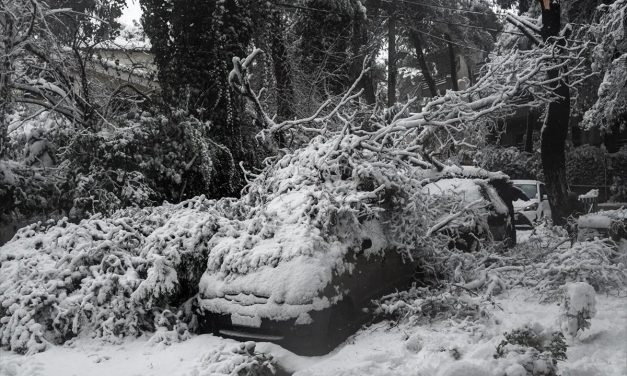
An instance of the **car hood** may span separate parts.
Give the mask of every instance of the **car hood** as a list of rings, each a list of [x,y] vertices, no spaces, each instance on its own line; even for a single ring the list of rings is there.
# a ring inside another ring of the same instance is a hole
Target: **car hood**
[[[521,199],[512,202],[515,211],[518,211],[523,209],[526,207],[535,203],[539,203],[537,199],[529,199],[528,201],[520,200]]]
[[[303,256],[299,256],[275,266],[266,265],[252,272],[245,274],[204,273],[200,283],[200,301],[203,308],[213,312],[227,314],[236,314],[281,320],[294,318],[313,310],[320,310],[330,306],[333,298],[332,294],[322,294],[331,284],[334,274],[348,272],[342,261],[343,257],[335,257],[329,254],[327,258],[322,258]],[[334,251],[346,253],[346,249],[338,249]]]
[[[334,273],[340,273],[344,270],[343,258],[331,254],[326,258],[299,256],[274,266],[265,265],[254,271],[244,274],[226,274],[222,272],[214,273],[207,272],[202,276],[200,284],[200,294],[202,298],[210,298],[241,295],[237,300],[246,305],[264,303],[270,300],[277,303],[300,304],[311,303],[332,280]],[[345,252],[345,249],[336,249],[335,252]],[[250,298],[242,298],[246,295]]]

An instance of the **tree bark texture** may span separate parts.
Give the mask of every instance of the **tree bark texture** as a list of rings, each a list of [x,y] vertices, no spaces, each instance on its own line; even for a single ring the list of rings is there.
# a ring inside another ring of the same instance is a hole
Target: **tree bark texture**
[[[450,35],[446,34],[445,36],[447,41],[448,47],[449,60],[450,68],[450,73],[451,77],[452,87],[454,91],[459,91],[458,81],[456,68],[455,54],[454,49]]]
[[[388,91],[387,106],[392,107],[396,102],[396,81],[397,71],[396,62],[397,58],[396,53],[396,21],[395,8],[392,6],[390,10],[390,16],[388,22]]]
[[[553,222],[558,225],[565,224],[566,219],[571,212],[568,197],[568,189],[566,177],[565,156],[565,142],[567,137],[570,113],[570,93],[566,77],[557,83],[554,92],[559,98],[549,103],[547,113],[541,133],[541,156],[547,191],[549,195]],[[558,36],[560,25],[560,8],[559,1],[551,0],[542,0],[540,3],[542,7],[542,36],[545,42],[552,43],[549,38]],[[552,69],[547,72],[548,79],[555,79],[561,75],[560,69]]]
[[[421,72],[428,87],[432,97],[434,97],[438,95],[437,87],[433,78],[431,74],[423,53],[422,44],[420,37],[417,31],[412,29],[410,32],[410,38],[413,45],[416,51],[416,57],[420,67]]]
[[[279,122],[293,118],[294,114],[290,101],[294,97],[293,90],[293,85],[288,60],[286,44],[284,36],[285,33],[283,21],[279,12],[274,12],[273,17],[274,19],[272,25],[273,30],[271,43],[270,47],[274,73],[276,82],[276,95],[277,119]],[[277,133],[277,141],[280,148],[285,147],[286,143],[285,135],[281,132]]]
[[[352,79],[353,81],[357,79],[361,73],[364,59],[369,58],[367,67],[371,67],[372,65],[373,56],[369,56],[371,53],[367,50],[368,44],[368,28],[364,20],[357,20],[354,22],[352,42],[353,55],[354,55],[352,67]],[[363,90],[363,94],[367,104],[371,105],[376,102],[376,96],[372,73],[368,71],[362,78],[358,86]]]
[[[533,152],[533,138],[534,128],[536,123],[535,118],[535,114],[528,109],[526,116],[526,131],[524,151],[531,153]]]

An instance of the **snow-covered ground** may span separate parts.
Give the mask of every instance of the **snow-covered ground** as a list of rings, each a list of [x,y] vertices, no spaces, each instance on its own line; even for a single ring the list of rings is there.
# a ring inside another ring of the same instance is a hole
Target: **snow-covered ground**
[[[300,357],[272,343],[256,343],[256,354],[270,354],[279,366],[278,375],[291,374],[304,376],[323,375],[432,375],[436,376],[475,375],[524,376],[520,368],[508,368],[513,363],[493,357],[497,347],[504,338],[504,334],[527,325],[544,328],[548,332],[560,331],[563,308],[560,301],[542,302],[538,294],[529,289],[517,287],[491,298],[490,303],[481,308],[487,312],[480,319],[463,321],[441,320],[420,323],[383,321],[364,328],[328,355],[317,357]],[[190,339],[168,345],[153,342],[147,337],[121,339],[117,344],[87,337],[83,335],[61,346],[52,346],[45,351],[31,355],[21,355],[0,349],[0,376],[47,376],[172,375],[190,376],[238,374],[237,370],[256,359],[244,350],[250,343],[245,344],[211,335],[194,335]],[[568,359],[558,362],[559,374],[566,376],[627,376],[627,292],[623,288],[618,295],[596,295],[596,314],[591,320],[591,327],[574,338],[566,337]],[[518,243],[530,242],[531,231],[518,231]]]
[[[400,325],[396,327],[385,321],[363,329],[330,354],[320,357],[303,357],[297,356],[273,344],[257,343],[257,351],[270,353],[290,373],[297,375],[446,375],[453,368],[472,369],[472,364],[484,370],[488,376],[499,367],[493,355],[505,332],[520,327],[526,323],[538,323],[546,328],[559,330],[560,307],[556,303],[542,304],[525,290],[512,290],[495,299],[491,319],[482,324],[468,322],[460,324],[448,321],[419,326]],[[24,356],[0,350],[0,375],[83,376],[134,375],[200,375],[223,374],[207,359],[217,359],[227,363],[231,361],[226,354],[240,343],[210,335],[199,335],[185,341],[167,346],[161,344],[151,345],[145,337],[126,341],[116,345],[82,337],[65,346],[58,346],[34,355]],[[621,376],[627,374],[627,297],[597,296],[597,315],[592,320],[592,326],[575,339],[568,339],[567,361],[557,363],[563,375],[576,376]],[[223,370],[229,369],[225,363]]]

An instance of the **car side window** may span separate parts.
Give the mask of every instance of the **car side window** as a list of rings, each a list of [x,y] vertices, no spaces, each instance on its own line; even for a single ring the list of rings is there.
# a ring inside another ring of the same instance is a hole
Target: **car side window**
[[[545,185],[544,184],[540,184],[539,191],[539,197],[541,201],[542,199],[546,193],[545,189]]]

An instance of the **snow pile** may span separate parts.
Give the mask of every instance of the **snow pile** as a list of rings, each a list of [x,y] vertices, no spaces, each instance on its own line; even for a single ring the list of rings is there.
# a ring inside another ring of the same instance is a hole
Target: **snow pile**
[[[564,310],[562,320],[562,330],[574,337],[579,330],[584,330],[590,327],[590,319],[596,315],[596,306],[595,291],[593,287],[584,282],[568,283],[564,287],[563,306]]]
[[[35,224],[20,230],[12,241],[0,249],[0,295],[2,303],[0,307],[0,344],[5,348],[21,353],[43,351],[49,343],[62,343],[84,331],[113,342],[124,336],[136,335],[162,325],[164,310],[172,306],[179,319],[192,323],[191,298],[197,290],[199,271],[206,262],[208,252],[207,243],[215,231],[217,219],[223,217],[222,211],[228,210],[228,202],[216,202],[199,197],[176,205],[167,205],[153,208],[120,210],[108,219],[98,215],[74,225],[64,218],[57,223]],[[186,328],[173,326],[167,329],[176,329],[184,337]]]

